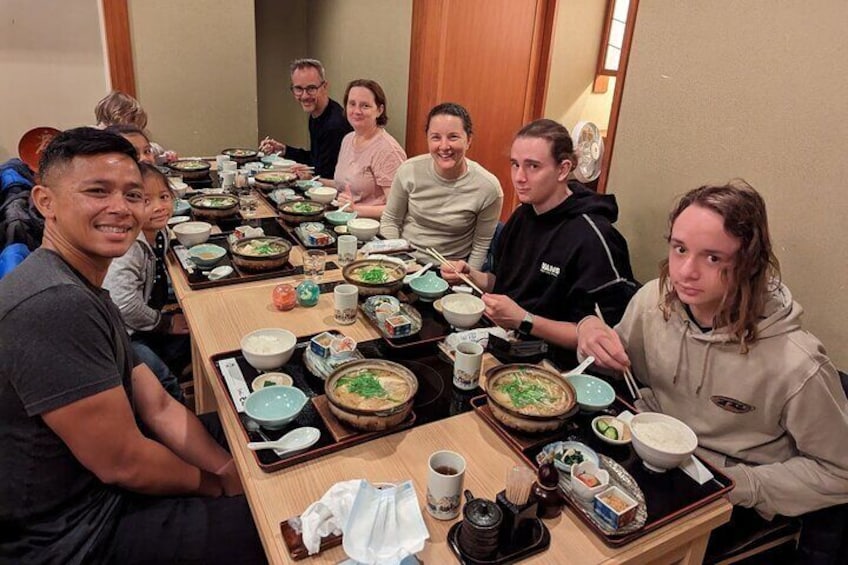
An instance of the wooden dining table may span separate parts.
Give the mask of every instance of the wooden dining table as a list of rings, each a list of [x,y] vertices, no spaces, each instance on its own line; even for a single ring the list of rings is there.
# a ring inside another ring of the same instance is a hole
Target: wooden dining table
[[[456,563],[446,540],[449,528],[458,520],[442,521],[432,518],[424,508],[429,453],[443,449],[456,451],[466,459],[465,487],[481,497],[492,499],[504,488],[508,471],[522,461],[475,412],[468,412],[388,435],[274,472],[264,472],[246,446],[246,437],[224,386],[219,382],[211,356],[239,349],[240,339],[249,332],[264,327],[283,327],[303,337],[334,327],[360,342],[381,337],[361,313],[354,325],[340,326],[333,321],[333,292],[322,293],[316,307],[298,307],[285,313],[275,309],[270,298],[274,287],[282,282],[296,284],[303,279],[302,275],[192,291],[185,282],[179,264],[169,258],[168,266],[176,293],[191,329],[195,391],[198,412],[218,410],[269,563],[292,563],[281,533],[281,522],[299,515],[337,482],[361,478],[375,483],[413,481],[430,537],[418,557],[425,563]],[[724,499],[716,500],[623,547],[609,547],[566,507],[558,518],[545,521],[552,535],[549,550],[529,558],[527,563],[563,563],[576,564],[629,563],[642,565],[652,563],[701,564],[711,530],[728,521],[733,507]],[[304,563],[338,563],[346,558],[341,546],[308,558]],[[341,280],[340,269],[325,271],[324,283]],[[301,250],[295,246],[289,261],[301,265]]]

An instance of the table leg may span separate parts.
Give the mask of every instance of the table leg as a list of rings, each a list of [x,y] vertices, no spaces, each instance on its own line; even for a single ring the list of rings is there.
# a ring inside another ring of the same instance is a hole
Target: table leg
[[[195,411],[197,415],[217,411],[217,405],[212,388],[205,373],[203,360],[196,346],[194,338],[191,338],[192,365],[192,369],[195,399]]]

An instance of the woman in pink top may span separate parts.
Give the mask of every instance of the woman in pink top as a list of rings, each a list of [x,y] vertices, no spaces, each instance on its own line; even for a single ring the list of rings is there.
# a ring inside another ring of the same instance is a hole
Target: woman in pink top
[[[335,173],[333,185],[339,190],[338,199],[340,205],[351,202],[349,210],[357,212],[359,216],[379,219],[384,209],[395,173],[400,165],[406,160],[406,152],[384,128],[387,121],[385,92],[377,82],[367,79],[357,79],[348,84],[344,97],[344,103],[347,118],[354,130],[343,138]]]

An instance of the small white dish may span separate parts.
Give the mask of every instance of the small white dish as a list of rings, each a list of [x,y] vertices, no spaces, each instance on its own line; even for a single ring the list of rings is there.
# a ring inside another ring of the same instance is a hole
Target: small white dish
[[[587,502],[591,502],[596,494],[600,493],[608,487],[610,478],[608,471],[599,468],[598,464],[592,461],[588,460],[572,466],[571,479],[572,490],[578,497]],[[594,487],[586,483],[588,475],[598,482]]]
[[[178,224],[186,222],[192,219],[188,216],[172,216],[167,222],[167,226],[174,226]]]
[[[253,391],[269,386],[279,385],[284,386],[293,386],[293,378],[286,373],[280,372],[268,372],[260,375],[253,379],[251,386]]]

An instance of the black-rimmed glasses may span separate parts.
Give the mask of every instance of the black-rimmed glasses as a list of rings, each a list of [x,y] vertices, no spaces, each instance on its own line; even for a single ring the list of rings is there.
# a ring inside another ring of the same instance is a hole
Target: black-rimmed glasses
[[[315,95],[320,88],[327,82],[323,80],[320,84],[316,85],[308,85],[304,87],[292,85],[290,87],[291,92],[296,96],[300,96],[305,93],[310,96]]]

